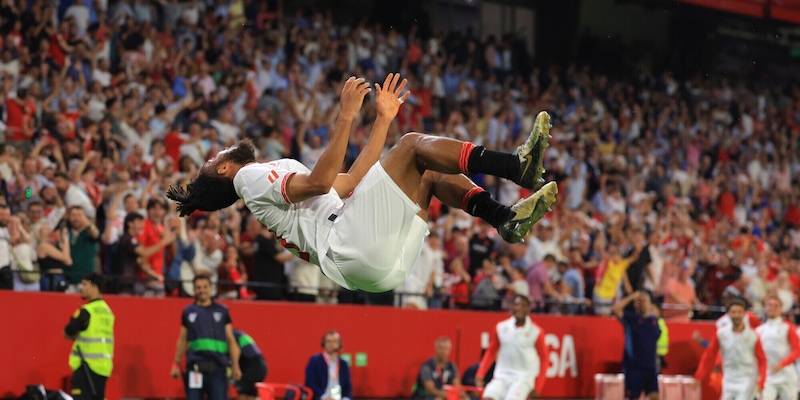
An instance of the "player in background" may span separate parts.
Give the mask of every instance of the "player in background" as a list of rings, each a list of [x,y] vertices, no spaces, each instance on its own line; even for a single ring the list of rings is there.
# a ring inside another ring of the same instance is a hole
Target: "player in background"
[[[752,400],[755,395],[763,390],[767,374],[767,360],[760,339],[753,329],[749,328],[744,322],[746,310],[746,302],[742,299],[734,298],[728,304],[727,311],[732,323],[717,330],[716,335],[712,338],[708,347],[705,351],[695,374],[696,386],[707,378],[714,366],[717,357],[721,356],[723,373],[722,392],[721,400]]]
[[[485,388],[483,395],[483,400],[522,400],[539,397],[541,393],[545,383],[549,360],[545,340],[545,331],[532,321],[529,315],[530,307],[530,300],[522,295],[516,295],[513,300],[511,311],[512,317],[498,323],[491,337],[490,344],[482,359],[475,378],[476,387],[484,387],[484,378],[491,365],[496,361],[494,372],[492,379]]]
[[[765,323],[756,328],[756,332],[761,340],[762,345],[768,361],[768,369],[766,383],[760,400],[774,400],[778,397],[782,400],[797,400],[797,375],[793,364],[800,356],[800,341],[793,325],[782,317],[782,301],[775,294],[765,297],[764,302],[767,319]]]

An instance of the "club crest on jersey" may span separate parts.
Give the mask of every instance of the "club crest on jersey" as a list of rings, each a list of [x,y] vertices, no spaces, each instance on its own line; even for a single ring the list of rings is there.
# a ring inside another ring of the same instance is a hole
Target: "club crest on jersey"
[[[213,317],[215,321],[216,322],[220,322],[222,317],[222,313],[220,312],[215,312],[213,313]]]
[[[188,319],[190,323],[194,323],[197,317],[197,314],[195,312],[191,312],[188,316]]]

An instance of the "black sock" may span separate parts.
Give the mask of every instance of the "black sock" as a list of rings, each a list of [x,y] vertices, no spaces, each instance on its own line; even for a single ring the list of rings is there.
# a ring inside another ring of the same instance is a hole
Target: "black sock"
[[[517,155],[489,150],[482,146],[475,146],[469,156],[467,163],[467,170],[471,173],[482,173],[508,179],[516,179],[520,172],[520,163]]]
[[[501,224],[511,219],[515,213],[508,207],[498,202],[492,198],[489,192],[482,191],[472,196],[467,202],[466,210],[468,214],[481,218],[496,228]]]

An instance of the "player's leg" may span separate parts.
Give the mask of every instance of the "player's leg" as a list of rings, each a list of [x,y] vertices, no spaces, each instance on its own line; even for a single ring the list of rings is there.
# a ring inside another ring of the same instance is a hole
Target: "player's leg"
[[[554,202],[557,189],[555,183],[551,182],[541,188],[528,198],[522,199],[511,207],[503,205],[492,198],[490,194],[478,186],[463,174],[448,174],[427,170],[422,176],[417,202],[422,208],[420,216],[427,220],[426,210],[432,196],[436,196],[443,203],[450,207],[463,209],[471,215],[481,218],[496,228],[503,239],[509,242],[519,242],[527,235],[532,225],[543,217]]]
[[[509,179],[526,188],[537,189],[541,186],[542,160],[544,151],[549,144],[549,114],[542,112],[537,118],[530,136],[526,142],[518,148],[516,154],[510,154],[493,151],[458,140],[415,133],[407,133],[380,160],[381,164],[393,180],[410,198],[415,199],[423,173],[428,169],[447,174],[472,173],[483,173]]]
[[[764,400],[775,400],[778,396],[778,391],[776,385],[768,383],[766,383],[761,395],[761,399]],[[783,399],[782,395],[780,399]]]
[[[777,394],[781,400],[785,399],[790,400],[798,400],[796,389],[797,386],[796,379],[788,379],[778,386]],[[794,366],[790,366],[791,369]]]
[[[658,372],[655,368],[650,371],[644,372],[644,380],[643,391],[646,397],[650,400],[658,400],[659,398]]]
[[[533,389],[531,382],[524,382],[518,381],[510,384],[505,396],[503,400],[526,400]]]
[[[644,376],[641,371],[630,369],[625,369],[624,372],[625,378],[624,382],[625,390],[625,396],[624,396],[626,400],[635,400],[639,399],[643,391],[644,382],[643,381]]]
[[[487,383],[484,389],[482,398],[485,400],[504,400],[505,396],[508,391],[510,382],[508,382],[495,376],[492,380]]]

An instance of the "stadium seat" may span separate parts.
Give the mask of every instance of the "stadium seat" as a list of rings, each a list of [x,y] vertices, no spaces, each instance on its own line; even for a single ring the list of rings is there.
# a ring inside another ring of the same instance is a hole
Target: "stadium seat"
[[[595,392],[595,400],[620,400],[624,399],[624,374],[598,374],[600,373],[594,375],[596,391]]]
[[[258,391],[258,396],[260,400],[276,400],[276,392],[277,393],[283,392],[283,397],[277,397],[277,398],[285,400],[309,400],[313,398],[313,393],[311,389],[302,385],[294,384],[261,383],[256,383],[256,387]]]

